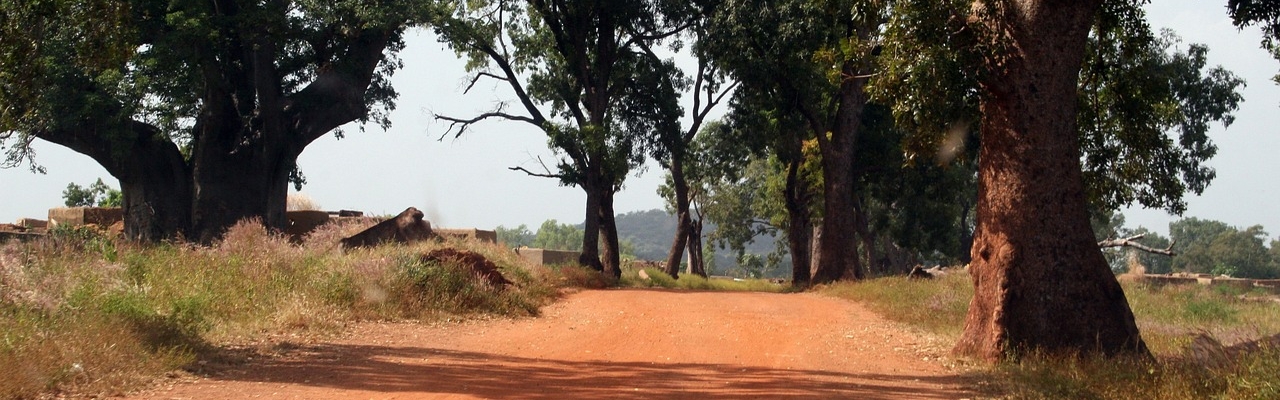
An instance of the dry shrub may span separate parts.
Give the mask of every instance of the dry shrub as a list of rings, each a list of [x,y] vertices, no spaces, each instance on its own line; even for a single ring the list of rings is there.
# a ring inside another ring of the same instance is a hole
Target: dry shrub
[[[338,247],[341,240],[359,233],[380,222],[378,218],[340,218],[333,219],[309,232],[303,240],[303,247],[324,251]]]
[[[287,211],[314,211],[321,210],[321,206],[307,195],[302,193],[292,193],[287,195],[286,203]]]
[[[0,344],[0,364],[6,372],[0,375],[0,398],[33,398],[48,392],[74,393],[78,397],[96,397],[117,396],[130,389],[143,385],[162,373],[193,361],[192,353],[173,348],[156,349],[129,323],[120,319],[87,314],[74,317],[40,317],[12,309],[0,311],[7,321],[0,321],[5,342],[14,344]]]
[[[225,257],[232,267],[240,267],[251,278],[264,278],[281,271],[290,271],[297,266],[304,253],[303,249],[293,246],[284,235],[274,232],[268,231],[259,218],[250,218],[241,221],[229,228],[215,249],[214,257]]]

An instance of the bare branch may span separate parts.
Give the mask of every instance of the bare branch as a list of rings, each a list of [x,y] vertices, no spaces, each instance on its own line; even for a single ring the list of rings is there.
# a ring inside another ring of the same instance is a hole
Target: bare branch
[[[485,77],[489,77],[493,79],[506,82],[511,82],[508,78],[500,76],[487,72],[480,72],[472,78],[470,82],[464,90],[463,94],[467,94],[477,83],[481,78]]]
[[[1169,246],[1165,249],[1156,249],[1141,244],[1135,241],[1145,238],[1145,234],[1139,234],[1127,238],[1117,239],[1109,239],[1098,242],[1099,248],[1118,247],[1130,247],[1147,252],[1155,254],[1161,254],[1169,256],[1174,256],[1177,254],[1172,249],[1174,242],[1171,242]]]
[[[565,175],[552,173],[540,156],[537,159],[539,164],[545,172],[543,173],[534,173],[522,167],[517,166],[507,168],[510,170],[523,172],[531,176],[549,178],[563,179]]]
[[[469,129],[473,124],[490,119],[501,119],[511,121],[525,122],[535,126],[541,126],[534,118],[506,113],[501,111],[501,106],[498,110],[484,113],[470,119],[459,118],[435,114],[434,119],[449,122],[449,128],[443,133],[438,140],[441,140],[452,131],[455,139],[459,137]]]
[[[530,176],[547,178],[551,178],[562,179],[563,175],[559,174],[545,173],[547,174],[540,173],[536,173],[528,170],[522,167],[517,166],[515,167],[510,167],[507,169],[514,171],[518,171],[523,172]]]

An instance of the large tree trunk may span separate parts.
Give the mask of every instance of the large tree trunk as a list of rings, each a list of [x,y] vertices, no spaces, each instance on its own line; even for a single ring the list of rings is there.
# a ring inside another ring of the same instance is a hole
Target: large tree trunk
[[[818,284],[831,282],[842,278],[848,270],[855,279],[863,278],[863,271],[854,265],[857,256],[856,235],[856,205],[854,191],[856,177],[853,170],[857,135],[860,129],[862,114],[867,98],[863,90],[864,78],[849,78],[841,85],[840,102],[836,114],[835,126],[828,140],[824,132],[817,132],[822,153],[824,200],[824,212],[822,224],[823,235],[820,246],[818,265],[812,277],[813,283]],[[850,62],[844,69],[848,72],[858,72]]]
[[[689,263],[689,273],[697,275],[704,278],[708,277],[708,273],[706,272],[703,254],[702,235],[703,223],[701,219],[691,219],[689,229],[687,235],[688,241]]]
[[[959,241],[959,260],[961,264],[966,265],[970,264],[972,259],[971,256],[972,247],[974,240],[974,233],[969,227],[968,221],[969,213],[972,208],[972,204],[966,201],[961,206],[961,210],[960,219],[958,228],[960,232]]]
[[[600,182],[598,170],[588,168],[585,181],[582,187],[586,194],[586,202],[582,249],[579,259],[579,264],[589,267],[597,271],[605,271],[600,259],[599,240],[601,229],[601,199],[603,192]]]
[[[613,204],[614,194],[614,186],[608,185],[602,194],[600,208],[600,230],[604,240],[600,255],[604,273],[618,279],[621,275],[620,244],[616,224],[616,215]]]
[[[799,176],[799,170],[802,161],[798,158],[788,162],[788,166],[784,191],[784,204],[788,213],[787,238],[792,260],[792,286],[799,288],[807,287],[811,281],[811,245],[813,238],[813,225],[808,203],[811,196]]]
[[[1010,54],[992,65],[998,72],[983,83],[988,96],[984,99],[979,174],[978,227],[972,251],[971,271],[975,287],[963,334],[955,349],[956,353],[993,361],[1034,350],[1112,354],[1123,353],[1147,354],[1123,292],[1103,258],[1090,228],[1082,177],[1076,119],[1077,77],[1084,51],[1085,41],[1099,3],[1095,1],[1023,1],[1003,3],[1009,8],[993,23],[1011,38]]]
[[[683,165],[683,152],[677,149],[671,156],[670,171],[674,189],[676,213],[678,219],[676,230],[666,263],[666,271],[672,278],[678,278],[680,264],[686,245],[690,240],[690,229],[692,224],[690,212],[689,188],[684,176]]]
[[[196,164],[194,172],[194,185],[193,236],[203,243],[208,243],[219,239],[231,225],[248,218],[260,218],[262,223],[270,229],[283,229],[288,225],[285,215],[289,173],[292,169],[297,156],[270,155],[259,152],[243,157],[230,157],[221,151]]]
[[[190,171],[178,148],[171,142],[158,137],[149,136],[136,139],[133,150],[136,155],[120,161],[121,167],[112,172],[120,182],[123,198],[124,234],[127,239],[145,242],[153,242],[187,236],[191,226],[191,209],[192,205]]]
[[[101,134],[102,125],[96,122],[72,129],[41,132],[38,136],[53,143],[61,145],[92,158],[120,181],[123,198],[125,237],[132,240],[153,241],[177,238],[187,235],[191,224],[190,171],[178,147],[151,125],[131,121],[123,124],[114,136]]]

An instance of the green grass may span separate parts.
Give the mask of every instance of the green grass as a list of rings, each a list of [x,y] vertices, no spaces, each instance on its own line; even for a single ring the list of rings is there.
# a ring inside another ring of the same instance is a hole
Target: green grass
[[[1268,348],[1245,355],[1225,365],[1208,365],[1185,355],[1185,349],[1196,335],[1205,334],[1227,344],[1273,335],[1280,332],[1280,305],[1274,302],[1242,300],[1240,289],[1194,285],[1161,286],[1124,282],[1125,291],[1144,339],[1152,351],[1154,359],[1122,359],[1060,354],[1034,354],[993,366],[976,368],[969,373],[985,397],[1019,399],[1277,399],[1280,394],[1280,349]],[[898,277],[879,278],[862,282],[829,285],[818,289],[821,293],[863,302],[883,316],[953,341],[958,339],[973,290],[968,274],[957,273],[930,280],[911,281]]]
[[[114,395],[205,357],[216,357],[220,346],[272,332],[333,333],[349,322],[363,320],[426,320],[483,315],[516,316],[536,315],[540,307],[555,299],[560,287],[592,284],[577,267],[547,268],[529,265],[503,246],[456,240],[407,246],[386,246],[343,253],[333,245],[347,227],[333,227],[314,235],[298,247],[252,223],[242,223],[230,229],[223,242],[213,246],[178,245],[138,246],[114,241],[86,229],[61,229],[45,240],[0,245],[0,372],[0,399],[29,398],[66,391],[84,395]],[[495,263],[513,285],[502,291],[473,278],[465,266],[420,262],[418,255],[446,246],[478,252]]]

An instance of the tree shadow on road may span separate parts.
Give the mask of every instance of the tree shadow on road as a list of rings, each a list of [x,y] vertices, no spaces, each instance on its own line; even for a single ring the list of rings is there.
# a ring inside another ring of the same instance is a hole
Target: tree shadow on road
[[[485,398],[551,399],[582,398],[639,399],[664,398],[730,399],[745,398],[820,398],[899,399],[903,398],[950,399],[969,396],[962,388],[965,380],[959,376],[935,377],[905,372],[890,375],[873,373],[853,374],[825,371],[780,369],[719,364],[549,360],[420,347],[321,344],[301,347],[288,356],[271,358],[214,377],[218,380],[288,384],[330,389],[425,395],[470,395]]]

